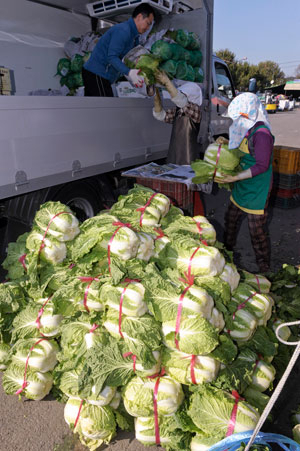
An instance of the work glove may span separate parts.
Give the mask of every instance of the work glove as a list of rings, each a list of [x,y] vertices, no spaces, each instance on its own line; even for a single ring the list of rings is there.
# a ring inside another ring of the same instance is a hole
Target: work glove
[[[154,103],[153,114],[154,118],[158,120],[162,121],[165,119],[166,113],[162,106],[162,104],[160,94],[158,88],[156,88],[155,91]]]
[[[155,74],[156,80],[164,86],[165,86],[171,97],[172,102],[179,108],[183,108],[188,102],[187,97],[181,92],[176,88],[165,72],[161,71],[156,71]]]
[[[140,88],[142,87],[144,83],[144,79],[143,77],[139,75],[140,69],[131,69],[129,72],[128,77],[130,81],[135,87]]]

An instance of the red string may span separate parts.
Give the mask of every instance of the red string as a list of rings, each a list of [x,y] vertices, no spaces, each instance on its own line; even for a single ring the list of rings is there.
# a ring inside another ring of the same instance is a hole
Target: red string
[[[34,343],[34,344],[30,349],[28,353],[25,365],[24,377],[22,385],[20,389],[15,392],[16,395],[18,395],[22,393],[25,388],[29,385],[29,382],[26,381],[26,378],[30,354],[32,352],[36,345],[45,340],[47,339],[43,338]]]
[[[39,250],[39,255],[45,245],[44,242],[45,239],[48,231],[50,227],[50,225],[54,219],[60,215],[65,214],[71,214],[73,213],[65,212],[59,212],[51,218],[48,224],[43,237],[42,240]]]
[[[48,302],[51,298],[53,296],[50,296],[43,304],[40,310],[39,309],[37,320],[36,318],[37,327],[41,335],[44,337],[44,334],[40,332],[41,325],[40,320],[41,317],[44,312],[44,308]]]
[[[85,289],[83,305],[87,312],[90,313],[90,311],[87,305],[88,295],[90,287],[93,281],[99,281],[101,280],[97,277],[83,277],[79,276],[78,278],[81,282],[86,283],[90,282],[89,283],[86,289]]]
[[[201,248],[197,247],[190,258],[188,267],[188,271],[184,274],[185,278],[180,278],[179,280],[188,285],[181,294],[180,298],[179,299],[179,303],[177,313],[175,331],[175,346],[179,351],[179,347],[178,336],[180,328],[181,317],[183,305],[183,299],[187,292],[194,283],[194,277],[191,273],[191,269],[192,261],[197,252],[197,251]]]
[[[22,265],[25,271],[27,272],[27,268],[25,263],[25,259],[27,255],[26,253],[24,254],[21,256],[20,256],[18,260]]]
[[[136,209],[136,211],[141,211],[142,213],[140,218],[140,222],[139,223],[142,228],[143,217],[146,209],[150,204],[152,200],[158,193],[154,193],[149,199],[146,204],[142,207]]]
[[[221,143],[218,148],[217,156],[216,161],[215,169],[214,171],[213,178],[214,180],[217,170],[217,166],[219,161],[221,149],[222,147]]]
[[[236,422],[237,413],[238,407],[238,402],[243,400],[243,398],[241,398],[237,391],[233,390],[232,393],[235,399],[234,407],[233,408],[230,419],[227,431],[226,436],[227,437],[233,434]]]
[[[153,395],[154,418],[155,428],[155,440],[157,445],[160,445],[160,436],[159,425],[158,408],[157,404],[158,398],[158,391],[159,387],[160,379],[165,373],[165,371],[163,367],[159,376],[158,376],[156,381],[155,384]]]
[[[81,411],[84,401],[85,400],[81,400],[78,412],[74,425],[74,429],[75,429],[79,420],[80,415]]]
[[[111,224],[117,227],[109,241],[108,246],[108,260],[109,272],[111,276],[111,249],[111,245],[118,231],[123,227],[127,227],[131,228],[132,227],[130,223],[123,223],[119,221],[118,221]]]
[[[100,327],[99,325],[95,324],[93,324],[91,330],[90,328],[89,333],[93,333],[96,329]]]
[[[190,367],[191,375],[191,380],[193,384],[197,384],[196,378],[195,375],[195,363],[196,355],[192,355],[191,358],[191,363]]]
[[[136,362],[137,356],[135,355],[131,352],[126,352],[128,353],[124,353],[123,356],[124,358],[129,357],[131,357],[133,361],[133,371],[136,372]]]
[[[255,275],[258,287],[258,293],[261,293],[260,283],[259,278],[257,275]]]
[[[257,294],[257,292],[255,292],[250,296],[242,303],[238,305],[237,309],[233,314],[233,321],[235,318],[235,314],[236,316],[237,311],[243,309],[246,305],[247,302]]]
[[[157,235],[154,240],[154,241],[159,239],[165,236],[165,235],[162,229],[160,228],[155,228],[154,230],[157,234]]]

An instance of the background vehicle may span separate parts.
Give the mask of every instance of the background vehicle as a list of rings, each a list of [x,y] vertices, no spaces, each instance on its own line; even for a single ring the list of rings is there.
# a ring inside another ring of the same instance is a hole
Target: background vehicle
[[[171,130],[170,126],[155,120],[152,116],[152,98],[91,98],[64,96],[28,96],[29,91],[40,89],[59,89],[59,79],[54,76],[58,60],[64,56],[63,45],[72,36],[80,36],[90,30],[101,29],[126,19],[138,2],[127,1],[128,8],[120,10],[117,3],[108,11],[99,11],[106,1],[89,5],[90,17],[84,0],[10,0],[1,6],[0,23],[1,65],[10,70],[12,75],[13,95],[0,95],[0,156],[2,163],[0,170],[0,256],[4,254],[7,243],[28,229],[40,204],[49,200],[59,200],[69,205],[81,219],[92,216],[105,206],[112,203],[122,188],[120,170],[166,157]],[[213,136],[228,134],[228,119],[220,117],[233,97],[234,90],[229,71],[225,63],[212,55],[213,21],[213,0],[187,0],[183,2],[151,1],[157,12],[157,28],[184,28],[199,34],[202,43],[204,79],[202,86],[204,100],[199,142],[204,147]]]

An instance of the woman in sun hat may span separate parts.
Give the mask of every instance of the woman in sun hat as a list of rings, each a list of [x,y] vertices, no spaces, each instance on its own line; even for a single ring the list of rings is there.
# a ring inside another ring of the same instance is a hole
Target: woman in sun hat
[[[267,209],[272,183],[272,156],[274,139],[266,111],[256,95],[248,92],[240,94],[230,104],[226,115],[231,118],[233,122],[229,130],[229,149],[239,148],[242,154],[240,164],[242,171],[234,176],[224,176],[214,178],[217,183],[234,183],[229,206],[225,216],[225,246],[232,250],[236,243],[237,233],[239,222],[243,214],[247,214],[250,236],[260,273],[270,272],[270,247],[268,237],[265,229],[267,218]]]

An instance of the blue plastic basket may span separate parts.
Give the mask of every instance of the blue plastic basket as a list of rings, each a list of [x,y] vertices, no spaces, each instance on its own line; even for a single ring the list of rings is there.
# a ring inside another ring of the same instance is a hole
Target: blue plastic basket
[[[300,444],[291,439],[279,434],[271,433],[267,433],[259,432],[256,437],[253,444],[269,445],[271,450],[272,449],[271,445],[274,444],[279,445],[283,450],[288,451],[300,451]],[[249,441],[254,431],[248,431],[246,432],[234,434],[226,438],[214,445],[209,448],[209,451],[234,451],[238,450],[242,443],[247,444]]]

